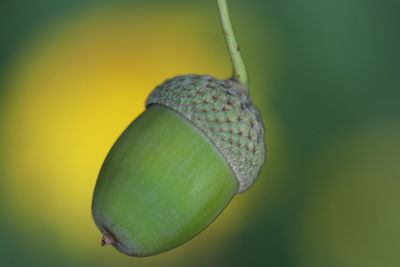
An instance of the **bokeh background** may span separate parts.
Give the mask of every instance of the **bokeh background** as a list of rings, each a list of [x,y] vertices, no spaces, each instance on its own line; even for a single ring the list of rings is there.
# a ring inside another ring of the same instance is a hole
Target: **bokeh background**
[[[150,90],[170,76],[189,73],[210,74],[220,78],[229,77],[231,68],[219,23],[215,1],[151,0],[143,1],[55,0],[2,0],[0,4],[0,266],[209,266],[390,267],[400,266],[400,104],[400,2],[388,0],[300,0],[292,1],[270,0],[229,0],[234,27],[250,72],[253,100],[261,111],[266,128],[267,161],[255,186],[249,192],[237,196],[223,213],[209,228],[185,245],[164,254],[147,258],[133,258],[122,255],[111,247],[100,248],[100,234],[91,219],[91,196],[101,163],[114,141],[128,124],[144,110],[144,101]]]

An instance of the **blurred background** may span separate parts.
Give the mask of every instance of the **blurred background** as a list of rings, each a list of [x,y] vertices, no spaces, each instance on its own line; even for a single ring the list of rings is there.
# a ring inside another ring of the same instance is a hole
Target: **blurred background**
[[[389,267],[400,266],[400,123],[400,33],[400,1],[339,0],[335,1],[307,0],[286,1],[276,0],[230,0],[231,17],[250,73],[253,100],[263,114],[268,148],[267,161],[255,186],[244,194],[238,195],[214,223],[190,242],[169,252],[149,258],[133,258],[121,254],[111,247],[100,248],[100,235],[91,218],[91,197],[99,169],[111,145],[128,124],[144,110],[144,101],[151,90],[167,78],[186,73],[210,74],[224,79],[230,75],[231,67],[220,27],[215,1],[151,0],[143,1],[55,0],[2,0],[0,7],[0,266],[210,266]]]

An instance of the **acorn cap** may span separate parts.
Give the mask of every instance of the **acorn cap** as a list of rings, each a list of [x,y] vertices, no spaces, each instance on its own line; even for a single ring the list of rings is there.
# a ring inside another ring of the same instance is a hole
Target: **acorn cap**
[[[204,75],[188,74],[190,75],[178,76],[168,80],[153,90],[146,103],[148,107],[153,104],[160,104],[180,113],[203,132],[223,155],[235,174],[239,184],[238,193],[244,192],[253,184],[257,177],[265,158],[264,129],[258,112],[252,104],[244,86],[232,79],[228,80],[220,80],[208,75]]]

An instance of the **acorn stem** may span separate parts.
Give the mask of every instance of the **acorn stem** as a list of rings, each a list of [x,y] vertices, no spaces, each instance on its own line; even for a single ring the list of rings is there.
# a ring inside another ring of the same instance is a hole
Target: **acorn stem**
[[[231,59],[233,66],[233,78],[245,86],[248,92],[249,85],[249,81],[247,69],[241,54],[240,49],[236,40],[231,23],[228,9],[226,0],[217,0],[221,22],[226,42],[230,53]]]

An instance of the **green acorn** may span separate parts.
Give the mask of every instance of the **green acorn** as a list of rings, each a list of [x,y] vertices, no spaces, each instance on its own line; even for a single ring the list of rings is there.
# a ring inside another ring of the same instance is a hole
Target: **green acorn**
[[[248,85],[247,72],[234,37],[225,0],[218,0],[218,4],[223,28],[230,52],[234,68],[233,77],[227,80],[220,80],[208,75],[191,74],[172,78],[155,88],[146,102],[146,109],[122,134],[113,146],[101,169],[94,193],[92,207],[94,221],[102,233],[102,245],[111,244],[124,254],[135,256],[147,256],[157,254],[176,247],[192,238],[207,227],[223,210],[235,194],[246,191],[254,182],[264,161],[265,150],[264,143],[264,130],[259,114],[252,104],[248,94]]]

